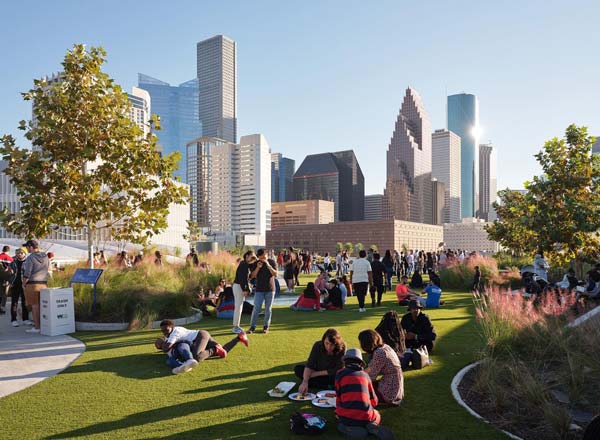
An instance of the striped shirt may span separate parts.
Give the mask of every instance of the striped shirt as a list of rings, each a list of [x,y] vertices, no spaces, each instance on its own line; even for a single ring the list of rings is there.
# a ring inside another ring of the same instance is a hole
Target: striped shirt
[[[379,413],[373,408],[378,404],[378,400],[368,374],[363,371],[362,367],[355,365],[350,365],[338,371],[335,378],[336,402],[336,414],[341,422],[348,426],[364,426],[370,422],[377,423],[380,418]]]

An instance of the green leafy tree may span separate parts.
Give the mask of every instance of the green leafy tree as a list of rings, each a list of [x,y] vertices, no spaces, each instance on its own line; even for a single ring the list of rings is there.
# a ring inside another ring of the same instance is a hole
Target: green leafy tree
[[[165,229],[169,203],[183,203],[189,195],[184,187],[172,181],[173,172],[179,159],[178,153],[163,157],[158,153],[155,134],[146,135],[129,117],[131,108],[126,93],[101,69],[107,53],[101,48],[92,47],[88,50],[79,43],[66,53],[57,81],[35,80],[33,89],[23,94],[24,99],[33,103],[33,120],[29,122],[21,121],[19,127],[33,146],[32,150],[18,147],[13,137],[7,134],[1,138],[0,153],[8,164],[5,172],[16,187],[21,201],[21,209],[19,213],[2,212],[0,219],[7,230],[17,235],[43,238],[53,230],[66,226],[87,231],[89,260],[93,262],[91,251],[94,235],[105,229],[115,241],[124,240],[145,245],[150,237]],[[153,115],[150,125],[158,128],[158,118]]]
[[[202,228],[198,224],[198,223],[192,220],[187,220],[187,233],[182,236],[189,244],[191,248],[199,241],[202,235]]]
[[[369,247],[374,250],[372,251],[376,253],[379,252],[378,247],[378,246],[374,244],[373,244]]]
[[[344,248],[344,246],[342,242],[337,242],[336,245],[336,252],[341,252]]]
[[[356,243],[354,246],[354,250],[356,253],[357,254],[362,250],[364,249],[364,245],[361,243]]]
[[[587,128],[571,125],[567,128],[564,140],[556,138],[546,142],[542,151],[535,155],[542,169],[542,175],[534,177],[532,181],[525,183],[526,194],[520,194],[506,190],[500,193],[501,203],[495,205],[500,218],[487,228],[490,238],[497,241],[502,245],[519,253],[527,253],[544,252],[555,264],[564,265],[573,260],[589,260],[598,258],[600,250],[600,163],[600,157],[591,153],[594,138],[588,135]]]
[[[343,244],[343,249],[349,253],[353,253],[352,252],[354,248],[353,244],[351,242],[347,242]]]

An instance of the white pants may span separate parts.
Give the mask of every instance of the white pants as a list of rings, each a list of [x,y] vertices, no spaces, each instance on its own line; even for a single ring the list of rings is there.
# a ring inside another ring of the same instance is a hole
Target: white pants
[[[234,302],[235,306],[233,316],[233,327],[240,327],[240,324],[244,299],[243,291],[240,285],[235,282],[232,287],[234,296]]]

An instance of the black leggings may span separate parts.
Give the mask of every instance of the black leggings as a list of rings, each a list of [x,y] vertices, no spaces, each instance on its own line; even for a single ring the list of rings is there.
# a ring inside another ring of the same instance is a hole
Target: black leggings
[[[210,333],[204,330],[199,330],[198,335],[194,341],[191,348],[192,354],[197,361],[200,362],[214,355],[216,350],[216,346],[220,345],[211,337]],[[238,336],[237,336],[223,346],[224,350],[228,352],[235,347],[239,340]]]
[[[17,319],[17,312],[19,297],[21,301],[22,315],[22,320],[24,321],[28,320],[28,311],[22,286],[13,286],[11,289],[11,322],[16,321]]]

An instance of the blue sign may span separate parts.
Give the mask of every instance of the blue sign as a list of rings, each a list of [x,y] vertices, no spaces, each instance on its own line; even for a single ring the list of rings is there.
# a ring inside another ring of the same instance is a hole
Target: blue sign
[[[92,284],[96,284],[103,271],[102,269],[77,269],[75,273],[70,281],[71,284],[76,283]]]
[[[99,278],[103,272],[103,269],[77,269],[70,281],[70,286],[74,283],[93,284],[93,294],[92,315],[95,315],[96,310],[97,296],[96,285]]]

